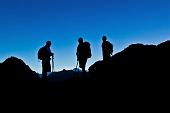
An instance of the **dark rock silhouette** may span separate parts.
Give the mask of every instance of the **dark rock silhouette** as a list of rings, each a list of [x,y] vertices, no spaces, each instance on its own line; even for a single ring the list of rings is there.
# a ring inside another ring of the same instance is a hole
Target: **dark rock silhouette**
[[[43,84],[43,83],[35,72],[30,69],[22,60],[14,57],[9,58],[0,64],[1,80],[3,84],[2,86],[9,84],[8,90],[10,89],[11,92],[7,94],[14,94],[18,90],[23,93],[19,94],[20,96],[24,94],[28,97],[32,96],[37,98],[37,95],[41,96],[44,99],[53,100],[59,101],[65,99],[73,99],[75,102],[75,99],[88,100],[101,100],[105,101],[115,102],[119,104],[125,101],[127,105],[129,101],[135,103],[147,101],[153,102],[157,102],[168,97],[169,82],[169,78],[170,72],[169,73],[170,55],[170,41],[166,41],[157,45],[153,45],[133,44],[126,48],[122,51],[112,56],[110,62],[108,63],[103,62],[102,60],[97,62],[90,66],[89,71],[84,74],[77,72],[73,70],[64,70],[60,72],[51,73],[48,77],[48,84]],[[66,75],[68,77],[60,77]],[[15,91],[11,91],[14,87]]]
[[[170,41],[167,41],[160,44],[156,45],[133,44],[126,48],[122,51],[114,55],[111,59],[109,64],[106,64],[102,61],[98,61],[89,68],[89,73],[92,77],[97,79],[97,84],[101,87],[100,90],[102,90],[108,94],[113,95],[118,97],[122,97],[121,100],[134,101],[135,99],[138,101],[146,101],[151,100],[152,102],[156,101],[153,99],[157,98],[158,102],[161,98],[167,98],[168,94],[166,89],[169,89],[169,79],[170,71],[169,73],[170,55]],[[115,90],[110,90],[108,89],[113,89]],[[127,99],[129,98],[130,100]]]
[[[49,98],[53,98],[51,99],[63,97],[66,98],[72,98],[74,97],[75,99],[80,96],[82,96],[86,94],[86,90],[87,91],[87,93],[91,86],[92,87],[90,83],[91,81],[91,79],[89,77],[87,71],[86,73],[72,70],[62,70],[62,71],[51,73],[48,77],[48,90]]]
[[[153,76],[153,74],[157,74],[160,72],[165,74],[162,75],[168,75],[168,70],[164,70],[168,68],[168,64],[170,63],[170,41],[166,41],[156,46],[157,45],[149,45],[137,44],[133,44],[126,48],[122,51],[114,55],[111,59],[110,63],[107,65],[106,65],[101,61],[99,61],[92,65],[89,69],[90,73],[94,73],[93,74],[98,73],[101,71],[103,73],[108,73],[113,74],[113,76],[117,74],[125,74],[136,75],[143,74],[143,76],[148,76],[146,75]]]
[[[64,70],[66,69],[63,70],[58,72],[54,72],[49,75],[48,76],[48,81],[50,82],[54,82],[52,83],[57,82],[62,82],[66,80],[71,79],[74,77],[74,78],[77,77],[75,78],[80,78],[81,76],[81,72],[76,72],[72,70]]]
[[[24,101],[25,100],[33,99],[34,97],[38,99],[37,97],[40,97],[42,92],[41,83],[40,79],[37,73],[31,70],[29,66],[25,64],[22,60],[15,57],[11,57],[9,58],[8,58],[3,62],[0,65],[0,72],[1,78],[0,76],[1,86],[1,94],[5,97],[10,100],[13,99],[20,99]],[[40,96],[37,96],[38,95]]]
[[[17,80],[19,83],[19,79],[21,81],[25,80],[23,81],[34,81],[40,79],[37,73],[31,70],[29,66],[25,64],[22,60],[15,57],[11,57],[7,59],[2,63],[1,64],[1,71],[0,71],[2,75],[1,78],[3,78],[9,80]]]

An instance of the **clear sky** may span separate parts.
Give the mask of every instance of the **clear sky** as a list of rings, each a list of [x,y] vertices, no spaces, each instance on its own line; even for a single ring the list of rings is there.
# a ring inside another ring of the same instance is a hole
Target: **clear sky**
[[[88,60],[86,69],[95,62],[102,59],[101,45],[102,41],[102,35],[106,35],[109,41],[113,43],[114,49],[114,54],[121,51],[125,48],[130,44],[135,43],[152,44],[156,44],[170,39],[170,0],[0,0],[0,62],[2,62],[7,58],[11,56],[15,56],[22,59],[27,64],[31,67],[31,69],[37,72],[41,72],[41,64],[37,58],[37,52],[40,47],[44,45],[47,40],[51,40],[52,42],[51,50],[55,53],[55,70],[59,71],[63,69],[71,69],[75,68],[76,64],[76,48],[78,44],[77,40],[79,37],[83,37],[85,41],[89,41],[91,43],[92,53],[92,58]]]

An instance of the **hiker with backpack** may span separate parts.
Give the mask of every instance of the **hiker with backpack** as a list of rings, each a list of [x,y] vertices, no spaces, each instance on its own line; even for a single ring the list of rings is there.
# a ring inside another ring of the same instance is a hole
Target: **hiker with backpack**
[[[41,47],[38,52],[38,59],[41,60],[42,60],[42,79],[45,80],[47,79],[47,72],[51,72],[51,63],[50,65],[51,55],[53,59],[54,53],[52,53],[50,49],[51,45],[51,41],[47,41],[45,46]]]
[[[107,42],[107,37],[105,36],[103,36],[102,39],[103,40],[102,45],[103,61],[106,63],[109,63],[110,58],[113,52],[113,46],[108,40]]]
[[[87,61],[88,58],[91,58],[92,54],[91,53],[90,43],[88,42],[83,42],[83,38],[80,37],[78,40],[79,44],[77,48],[77,53],[76,51],[77,59],[78,63],[79,61],[79,66],[82,70],[82,72],[85,72],[85,68]]]

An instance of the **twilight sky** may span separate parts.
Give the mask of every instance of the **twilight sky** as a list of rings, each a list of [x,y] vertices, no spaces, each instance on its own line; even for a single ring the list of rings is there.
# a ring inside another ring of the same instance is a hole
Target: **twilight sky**
[[[114,54],[121,51],[129,45],[133,43],[153,44],[157,44],[166,40],[170,40],[170,0],[0,0],[0,62],[2,62],[7,58],[11,56],[15,56],[23,60],[27,64],[31,67],[31,69],[37,72],[41,72],[41,62],[38,62],[37,56],[37,52],[40,47],[44,45],[47,40],[51,40],[52,42],[51,50],[55,53],[55,71],[59,71],[63,69],[71,69],[75,68],[76,64],[76,48],[78,44],[77,40],[79,37],[83,37],[85,41],[89,41],[91,44],[92,54],[92,58],[88,60],[86,69],[95,62],[102,59],[102,55],[101,46],[102,41],[101,39],[103,35],[107,36],[109,41],[113,43],[114,49]]]

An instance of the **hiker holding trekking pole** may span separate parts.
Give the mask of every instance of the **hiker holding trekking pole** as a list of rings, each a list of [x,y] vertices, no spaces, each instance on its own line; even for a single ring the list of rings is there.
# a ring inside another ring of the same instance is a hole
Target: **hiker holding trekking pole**
[[[88,57],[89,58],[91,58],[92,54],[91,53],[90,43],[89,42],[85,42],[84,43],[83,38],[80,37],[78,40],[78,44],[79,42],[77,49],[76,56],[77,54],[77,62],[76,69],[79,62],[79,67],[81,68],[83,73],[86,72],[85,69]]]
[[[47,80],[47,72],[51,72],[51,65],[50,60],[51,62],[51,55],[52,57],[52,71],[54,71],[54,62],[53,61],[54,57],[54,53],[52,53],[50,48],[51,46],[51,41],[47,41],[45,46],[41,47],[38,52],[38,59],[42,60],[42,78],[43,80]]]
[[[52,60],[52,72],[56,71],[54,69],[54,55],[53,53]]]

